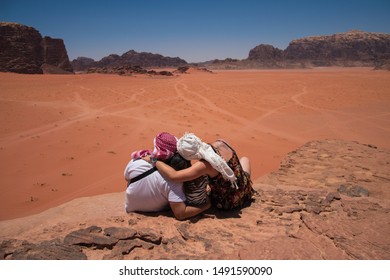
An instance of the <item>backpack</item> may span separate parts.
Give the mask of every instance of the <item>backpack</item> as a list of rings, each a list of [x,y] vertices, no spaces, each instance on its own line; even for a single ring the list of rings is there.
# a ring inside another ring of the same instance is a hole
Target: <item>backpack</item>
[[[199,206],[207,202],[207,195],[208,175],[203,175],[193,180],[184,182],[183,185],[183,190],[186,196],[186,205],[191,206]],[[183,158],[179,153],[175,153],[174,155],[168,162],[169,165],[176,170],[181,170],[187,168],[191,166],[191,162]]]

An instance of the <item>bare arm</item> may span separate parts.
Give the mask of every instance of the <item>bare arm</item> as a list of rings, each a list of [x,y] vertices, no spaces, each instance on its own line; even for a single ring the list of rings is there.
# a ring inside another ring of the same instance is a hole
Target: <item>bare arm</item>
[[[191,166],[188,168],[180,170],[177,171],[170,166],[161,161],[157,161],[156,166],[159,172],[166,178],[172,181],[177,182],[184,182],[192,180],[197,178],[203,175],[207,174],[208,169],[206,164],[204,163],[206,162],[199,161],[195,163]]]
[[[197,215],[206,210],[210,208],[211,204],[209,200],[207,200],[207,202],[200,206],[196,207],[192,206],[188,206],[183,202],[170,202],[170,206],[177,220],[183,220]]]
[[[190,167],[185,169],[176,171],[175,169],[165,163],[161,161],[157,161],[155,165],[160,173],[167,179],[171,181],[178,182],[184,182],[192,180],[206,174],[212,177],[216,176],[218,173],[208,162],[204,161],[199,161],[195,163]],[[149,156],[142,158],[150,163],[150,157]]]

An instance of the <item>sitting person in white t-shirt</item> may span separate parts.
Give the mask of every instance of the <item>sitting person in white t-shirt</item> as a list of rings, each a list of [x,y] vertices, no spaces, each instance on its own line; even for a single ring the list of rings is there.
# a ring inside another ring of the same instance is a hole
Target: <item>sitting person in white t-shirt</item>
[[[186,205],[186,197],[183,191],[183,184],[173,182],[166,180],[151,164],[141,158],[145,156],[149,156],[153,159],[167,161],[174,155],[177,149],[176,146],[177,139],[171,134],[163,132],[157,135],[154,141],[154,151],[143,150],[132,153],[132,159],[127,165],[124,172],[125,179],[129,182],[126,191],[126,196],[125,209],[127,213],[136,211],[143,212],[155,212],[171,208],[177,220],[182,220],[194,216],[208,209],[211,205],[209,201],[199,206],[190,206]]]

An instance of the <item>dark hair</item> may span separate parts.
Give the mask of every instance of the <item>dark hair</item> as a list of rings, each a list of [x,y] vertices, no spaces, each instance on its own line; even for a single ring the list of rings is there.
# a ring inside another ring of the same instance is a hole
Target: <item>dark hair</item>
[[[179,153],[175,153],[172,157],[167,163],[173,168],[177,171],[180,170],[187,168],[191,166],[191,162],[183,158]]]

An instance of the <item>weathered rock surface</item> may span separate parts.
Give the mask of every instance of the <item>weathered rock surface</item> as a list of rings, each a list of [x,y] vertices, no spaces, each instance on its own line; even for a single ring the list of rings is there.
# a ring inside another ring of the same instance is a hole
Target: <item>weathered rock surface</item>
[[[174,219],[170,211],[146,214],[136,213],[102,217],[71,223],[60,223],[42,228],[36,227],[20,231],[20,222],[14,232],[21,232],[22,238],[15,234],[6,236],[2,232],[10,232],[10,224],[0,222],[0,259],[7,259],[130,259],[364,259],[390,259],[390,155],[390,151],[375,146],[336,140],[311,141],[287,155],[278,170],[263,177],[254,184],[257,193],[251,205],[240,210],[228,211],[212,209],[194,218],[181,222]],[[119,193],[116,204],[123,204],[123,194]],[[24,218],[24,227],[30,221]],[[87,207],[85,199],[80,205]],[[93,198],[87,198],[94,204]]]
[[[110,236],[106,236],[102,234],[102,228],[96,226],[92,226],[86,229],[82,229],[69,233],[64,239],[64,243],[68,245],[77,245],[89,247],[104,248],[111,248],[120,240]]]
[[[48,37],[42,38],[41,34],[34,28],[15,23],[0,22],[0,72],[11,72],[31,74],[52,73],[70,73],[74,72],[70,63],[64,43],[62,39],[55,39]]]
[[[75,246],[68,246],[58,240],[54,240],[46,241],[36,244],[26,242],[22,242],[15,240],[7,240],[0,245],[0,250],[5,253],[2,253],[3,259],[8,259],[9,254],[13,260],[84,260],[88,257],[83,253],[82,253],[80,248]]]

